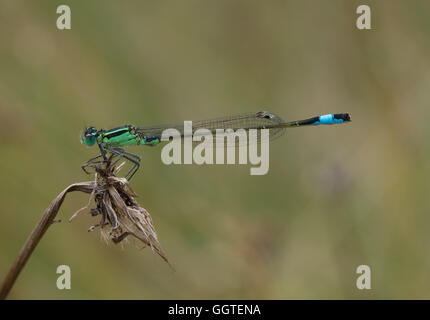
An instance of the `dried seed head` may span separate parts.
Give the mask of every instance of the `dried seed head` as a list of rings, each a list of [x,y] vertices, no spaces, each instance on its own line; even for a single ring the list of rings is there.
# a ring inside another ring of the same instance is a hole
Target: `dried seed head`
[[[115,168],[110,159],[105,163],[100,164],[94,169],[96,170],[94,186],[87,206],[79,210],[72,216],[70,220],[77,216],[78,213],[89,207],[93,197],[97,208],[91,209],[91,216],[101,215],[101,221],[96,225],[90,227],[88,231],[93,231],[96,227],[100,226],[102,233],[102,237],[110,240],[117,244],[130,236],[136,239],[153,250],[171,266],[166,256],[162,250],[150,215],[144,208],[139,205],[135,199],[136,195],[125,178],[119,178],[115,176],[121,168],[122,164]]]

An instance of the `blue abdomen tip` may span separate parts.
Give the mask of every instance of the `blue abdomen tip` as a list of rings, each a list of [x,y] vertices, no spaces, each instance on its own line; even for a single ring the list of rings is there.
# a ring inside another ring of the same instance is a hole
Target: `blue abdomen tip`
[[[328,125],[342,123],[344,122],[344,119],[342,118],[337,117],[333,114],[327,114],[318,117],[318,121],[315,122],[314,125],[321,125],[319,124]]]

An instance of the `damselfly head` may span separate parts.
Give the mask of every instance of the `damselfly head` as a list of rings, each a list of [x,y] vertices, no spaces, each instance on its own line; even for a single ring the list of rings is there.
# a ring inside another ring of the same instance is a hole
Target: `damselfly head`
[[[87,127],[84,132],[81,138],[81,143],[86,145],[88,146],[92,146],[95,144],[97,136],[97,129],[93,127]]]

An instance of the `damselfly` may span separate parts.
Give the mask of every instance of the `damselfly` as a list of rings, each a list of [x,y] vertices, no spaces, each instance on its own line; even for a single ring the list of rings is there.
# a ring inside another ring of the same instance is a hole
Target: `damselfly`
[[[83,165],[84,172],[86,167],[93,167],[106,161],[108,152],[119,159],[116,160],[125,159],[131,162],[132,166],[125,177],[130,180],[139,168],[141,159],[139,156],[125,151],[123,148],[128,146],[139,145],[154,146],[162,142],[162,134],[164,130],[172,128],[177,130],[182,138],[185,137],[184,124],[176,124],[160,125],[141,127],[136,127],[132,125],[127,125],[108,130],[98,129],[91,127],[86,128],[81,140],[82,143],[88,146],[98,145],[101,154],[93,158]],[[216,134],[217,129],[232,129],[235,131],[239,129],[243,129],[248,132],[251,129],[269,129],[269,139],[272,140],[281,135],[286,128],[305,126],[327,125],[338,124],[351,121],[348,113],[338,114],[329,114],[296,121],[286,122],[276,115],[265,111],[199,121],[192,122],[192,136],[198,129],[206,129],[212,134]]]

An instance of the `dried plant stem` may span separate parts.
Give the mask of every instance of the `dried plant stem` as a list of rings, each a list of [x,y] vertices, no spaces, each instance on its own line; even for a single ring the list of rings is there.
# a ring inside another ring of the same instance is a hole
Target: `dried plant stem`
[[[93,231],[96,227],[100,228],[103,235],[115,243],[119,243],[129,236],[135,238],[146,246],[148,246],[173,268],[161,248],[150,214],[134,200],[136,196],[125,178],[119,178],[114,175],[121,169],[122,165],[116,166],[119,161],[112,161],[114,154],[106,161],[89,162],[83,166],[94,168],[96,172],[94,181],[77,183],[70,185],[56,197],[45,211],[42,217],[26,241],[13,265],[0,286],[0,300],[5,299],[9,293],[22,269],[45,233],[54,220],[68,192],[78,191],[90,194],[88,205],[76,212],[69,220],[70,221],[91,204],[91,200],[95,201],[96,208],[91,209],[91,216],[101,216],[100,223],[90,227],[89,231]]]
[[[69,186],[56,197],[45,211],[41,219],[35,227],[24,244],[10,270],[4,279],[0,287],[0,301],[6,298],[14,284],[18,276],[41,239],[49,227],[53,222],[64,200],[67,193],[75,191],[80,191],[86,193],[91,193],[95,186],[95,182],[84,182],[80,183],[76,183]]]

